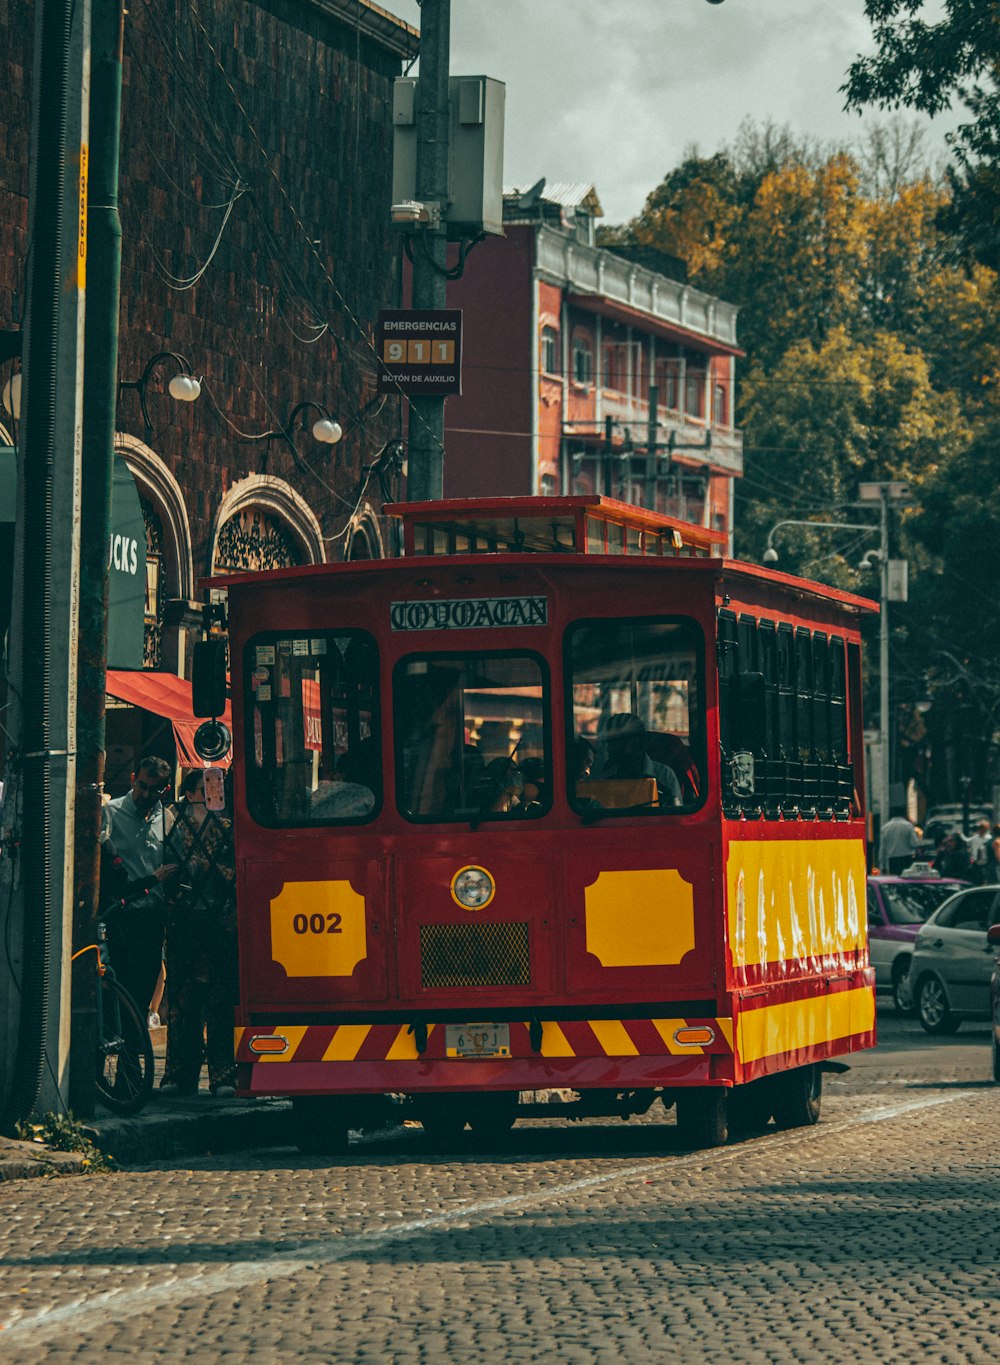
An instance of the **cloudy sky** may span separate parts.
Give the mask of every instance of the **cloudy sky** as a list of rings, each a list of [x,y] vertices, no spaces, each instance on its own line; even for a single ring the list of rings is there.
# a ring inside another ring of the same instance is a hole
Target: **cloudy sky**
[[[709,153],[732,138],[744,118],[790,125],[799,134],[844,143],[885,115],[845,115],[839,87],[854,56],[872,46],[863,0],[728,0],[716,6],[701,0],[452,0],[452,74],[485,74],[505,81],[507,88],[505,182],[527,187],[539,179],[594,182],[609,222],[620,222],[639,211],[646,197],[692,142]],[[944,133],[959,121],[948,114],[928,124],[928,151],[944,154]],[[382,6],[419,27],[417,0],[380,0]],[[939,5],[928,0],[928,13]]]

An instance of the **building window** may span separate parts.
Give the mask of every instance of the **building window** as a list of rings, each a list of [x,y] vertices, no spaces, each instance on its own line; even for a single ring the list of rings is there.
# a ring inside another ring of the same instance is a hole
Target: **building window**
[[[668,411],[677,411],[679,406],[679,385],[680,363],[676,358],[657,362],[656,370],[658,387],[658,403]]]
[[[728,415],[727,392],[724,384],[716,383],[713,390],[713,424],[720,427],[728,425]]]
[[[541,368],[543,373],[554,375],[560,374],[561,368],[559,361],[559,335],[557,329],[549,325],[542,328],[541,341]]]
[[[686,377],[685,390],[685,412],[690,416],[698,418],[704,418],[705,374],[704,370],[695,370],[689,369]]]
[[[163,601],[161,592],[163,551],[164,542],[162,522],[150,503],[144,499],[140,499],[146,534],[146,580],[144,614],[144,636],[143,667],[153,669],[160,667],[163,623]]]
[[[618,392],[624,392],[625,388],[623,368],[623,357],[624,349],[622,343],[610,342],[603,348],[603,387]]]
[[[573,340],[573,379],[576,384],[589,387],[593,382],[594,368],[593,352],[590,338],[583,334],[577,334]]]

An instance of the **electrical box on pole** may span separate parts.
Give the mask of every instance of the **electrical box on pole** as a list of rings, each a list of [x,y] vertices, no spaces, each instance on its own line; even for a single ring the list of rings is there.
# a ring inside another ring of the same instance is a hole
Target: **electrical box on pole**
[[[503,164],[505,84],[485,76],[453,76],[449,78],[449,146],[447,203],[438,207],[450,240],[472,239],[483,233],[503,235]],[[422,201],[417,186],[418,106],[419,78],[403,77],[395,80],[393,104],[394,146],[392,197],[394,221],[403,226],[410,224],[401,207],[409,204],[419,209]]]

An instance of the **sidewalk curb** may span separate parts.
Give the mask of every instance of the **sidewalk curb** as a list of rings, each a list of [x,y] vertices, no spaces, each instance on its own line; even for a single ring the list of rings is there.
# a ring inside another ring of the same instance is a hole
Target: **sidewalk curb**
[[[154,1099],[148,1109],[133,1118],[102,1116],[84,1125],[88,1135],[99,1149],[124,1166],[143,1164],[162,1159],[228,1152],[293,1143],[290,1102],[277,1100],[229,1101],[215,1102],[203,1096],[168,1110]]]
[[[37,1142],[0,1138],[0,1182],[54,1175],[79,1174],[85,1171],[83,1156],[79,1153],[58,1151]]]

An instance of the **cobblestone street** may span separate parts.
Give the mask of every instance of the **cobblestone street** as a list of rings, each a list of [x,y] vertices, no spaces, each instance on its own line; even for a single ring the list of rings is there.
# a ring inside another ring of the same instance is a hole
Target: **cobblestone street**
[[[976,1362],[995,1356],[996,1093],[988,1081],[988,1036],[980,1028],[944,1041],[928,1040],[913,1024],[887,1025],[882,1047],[843,1078],[828,1078],[822,1123],[815,1129],[767,1134],[711,1152],[685,1153],[662,1109],[642,1123],[570,1125],[547,1119],[520,1124],[504,1149],[435,1156],[416,1127],[332,1164],[284,1149],[213,1158],[101,1177],[23,1181],[2,1189],[2,1357],[7,1362],[86,1360],[118,1355],[152,1359],[475,1361],[488,1359],[581,1361],[643,1360]]]

